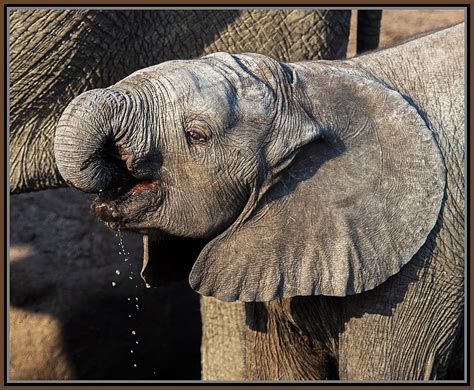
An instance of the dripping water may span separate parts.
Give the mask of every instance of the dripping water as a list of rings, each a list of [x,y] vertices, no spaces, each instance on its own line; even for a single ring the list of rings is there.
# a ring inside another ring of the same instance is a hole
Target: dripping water
[[[123,237],[121,232],[118,227],[116,236],[118,237],[119,241],[119,250],[118,254],[123,257],[124,265],[128,264],[127,268],[124,272],[128,271],[128,278],[130,281],[134,280],[133,272],[131,268],[132,264],[129,260],[130,253],[126,249],[123,241]],[[129,305],[134,304],[137,311],[139,309],[138,305],[134,302],[138,302],[138,297],[133,297],[134,299],[127,297],[127,301],[129,302]],[[137,333],[134,329],[131,332],[135,345],[138,344],[137,337]],[[135,316],[129,311],[128,318],[132,320],[132,326],[134,321]],[[137,368],[137,363],[132,360],[132,364],[133,368]],[[118,269],[116,269],[115,272],[116,275],[121,275],[121,271]],[[130,355],[134,355],[135,351],[133,348],[130,348]],[[138,287],[138,285],[135,286]]]
[[[131,360],[131,364],[134,370],[139,366],[133,357],[137,355],[137,350],[139,343],[138,332],[134,330],[136,323],[136,313],[140,310],[139,299],[138,295],[131,297],[127,297],[127,303],[129,307],[128,316],[132,330],[130,332],[134,343],[130,346],[129,353]],[[135,282],[135,288],[139,288],[139,284],[135,278],[132,268],[132,263],[129,259],[130,253],[126,250],[123,239],[122,233],[118,227],[116,236],[119,242],[119,249],[118,254],[123,257],[123,260],[125,269],[122,270],[118,269],[115,270],[115,275],[120,276],[123,272],[126,276],[128,271],[128,279],[130,282]],[[116,286],[118,282],[112,281],[112,286]],[[157,375],[156,371],[153,369],[153,376]]]

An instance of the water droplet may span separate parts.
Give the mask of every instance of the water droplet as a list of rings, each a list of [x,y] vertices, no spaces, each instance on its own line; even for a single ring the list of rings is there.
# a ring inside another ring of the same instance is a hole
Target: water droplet
[[[134,353],[134,351],[132,350],[130,350],[130,353]]]
[[[112,282],[112,284],[111,282],[112,286],[116,286],[116,282]]]
[[[128,258],[125,258],[124,261],[127,262],[128,260]]]
[[[135,297],[135,300],[138,301],[140,299],[137,297]]]
[[[131,318],[133,316],[130,315],[127,317]]]
[[[118,275],[120,275],[120,270],[116,270],[115,273]]]
[[[133,277],[129,276],[129,279],[132,280],[133,280]]]
[[[134,367],[137,367],[137,364],[133,364]]]
[[[134,335],[137,333],[133,330],[131,333]]]
[[[139,344],[139,342],[137,341],[134,343]]]
[[[126,299],[129,301],[132,299],[129,297]]]

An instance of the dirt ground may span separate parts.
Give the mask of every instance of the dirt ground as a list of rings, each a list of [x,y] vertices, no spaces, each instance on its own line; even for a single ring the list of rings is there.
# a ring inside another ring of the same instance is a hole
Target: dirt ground
[[[381,24],[381,33],[379,45],[380,48],[387,47],[400,42],[414,36],[433,30],[451,26],[459,23],[464,20],[464,11],[460,10],[433,10],[423,9],[417,10],[387,9],[383,10]],[[353,14],[351,21],[351,31],[348,49],[348,57],[355,56],[355,42],[356,19]]]
[[[126,267],[118,253],[118,239],[100,223],[88,210],[89,196],[70,189],[56,190],[10,196],[10,346],[11,379],[41,379],[42,375],[53,375],[57,378],[67,379],[77,375],[103,379],[122,371],[123,378],[176,378],[181,374],[174,368],[187,364],[189,368],[186,374],[188,378],[199,378],[199,327],[199,310],[198,299],[185,282],[173,288],[185,290],[172,308],[164,303],[175,290],[150,292],[143,288],[141,281],[127,279],[131,269],[137,276],[141,263],[141,237],[126,235],[125,245],[130,254],[130,269],[118,276],[115,271]],[[464,20],[463,10],[384,10],[380,46],[384,47],[424,32],[458,23]],[[136,357],[131,358],[129,352],[133,340],[120,329],[130,313],[137,314],[124,331],[137,328],[143,342],[137,350]],[[175,330],[183,328],[183,324],[176,321],[187,310],[188,321],[183,331],[184,337],[177,339]],[[129,297],[138,297],[142,306],[139,313],[130,308]],[[348,57],[355,54],[353,34],[349,46]],[[155,363],[142,360],[149,354],[157,356]],[[117,294],[111,282],[118,283],[124,292]],[[77,324],[82,324],[82,332],[76,333]],[[140,365],[138,369],[132,366],[134,362]],[[144,317],[143,312],[155,314]],[[160,335],[154,334],[156,329],[160,329]],[[158,348],[154,354],[151,348]],[[100,366],[97,372],[92,368]]]

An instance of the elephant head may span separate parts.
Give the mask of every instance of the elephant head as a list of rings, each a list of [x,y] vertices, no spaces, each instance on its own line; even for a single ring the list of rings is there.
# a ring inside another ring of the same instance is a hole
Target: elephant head
[[[191,61],[172,61],[138,71],[109,88],[89,91],[73,100],[62,115],[56,131],[55,154],[60,172],[69,184],[83,191],[100,193],[91,205],[95,213],[113,228],[133,230],[152,238],[172,236],[203,240],[189,278],[192,287],[204,295],[211,295],[222,300],[263,301],[299,295],[322,295],[344,296],[372,289],[400,270],[424,243],[438,216],[445,186],[445,169],[439,149],[428,124],[410,101],[371,76],[347,63],[314,62],[285,64],[262,55],[217,53]],[[149,251],[150,244],[145,237],[145,263],[153,263],[160,251]]]

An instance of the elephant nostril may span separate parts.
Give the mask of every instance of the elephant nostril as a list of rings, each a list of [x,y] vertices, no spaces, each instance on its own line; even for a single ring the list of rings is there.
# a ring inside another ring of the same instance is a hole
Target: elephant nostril
[[[126,166],[129,166],[131,163],[131,156],[128,151],[123,146],[119,145],[115,145],[116,156],[121,160],[125,162]]]
[[[121,168],[126,168],[126,162],[129,157],[128,154],[125,156],[123,149],[118,147],[114,142],[109,142],[104,144],[100,152],[103,160],[113,164]]]
[[[133,177],[130,172],[133,159],[131,155],[122,147],[116,144],[112,140],[105,143],[91,158],[94,162],[99,162],[102,168],[110,172],[113,172],[115,177],[119,178],[120,181],[124,182],[133,180]]]

